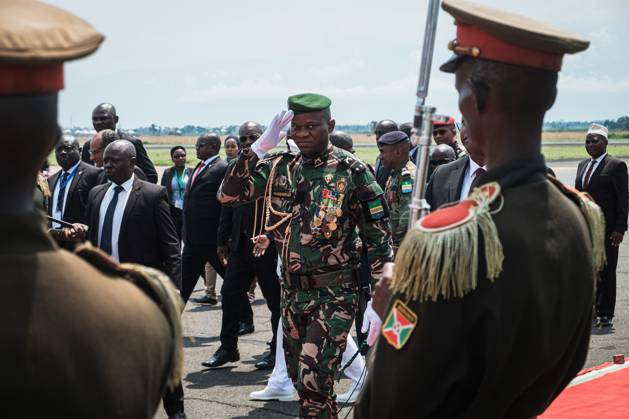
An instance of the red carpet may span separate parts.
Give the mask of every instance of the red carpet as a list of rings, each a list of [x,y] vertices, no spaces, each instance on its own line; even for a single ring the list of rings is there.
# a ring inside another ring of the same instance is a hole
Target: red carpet
[[[578,376],[559,396],[540,418],[551,419],[585,418],[608,419],[629,419],[629,362],[619,366],[607,363],[602,366],[588,369]]]

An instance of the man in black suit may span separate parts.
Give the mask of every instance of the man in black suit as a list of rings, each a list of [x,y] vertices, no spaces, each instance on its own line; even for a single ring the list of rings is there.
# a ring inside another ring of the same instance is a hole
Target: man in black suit
[[[120,262],[140,264],[158,269],[166,273],[179,289],[181,284],[181,257],[179,241],[170,212],[168,200],[165,188],[139,179],[134,175],[135,159],[135,149],[131,143],[125,140],[117,140],[107,146],[104,152],[104,169],[110,182],[94,187],[90,193],[87,213],[89,224],[88,237],[91,242]],[[175,390],[166,392],[163,401],[166,412],[170,418],[185,418],[183,399],[183,389],[181,383]]]
[[[93,166],[80,161],[80,147],[77,139],[69,136],[64,136],[55,147],[55,158],[62,169],[48,178],[49,186],[52,195],[49,200],[48,210],[51,217],[72,223],[87,224],[86,211],[89,193],[98,183],[99,170]],[[52,222],[52,228],[61,228],[58,224]]]
[[[181,293],[183,300],[187,302],[207,262],[209,262],[219,275],[224,278],[225,274],[225,268],[219,260],[217,253],[217,234],[222,205],[217,201],[217,192],[227,168],[227,163],[218,156],[221,144],[220,137],[212,132],[198,137],[196,144],[197,159],[201,160],[194,169],[188,183],[184,201],[183,218],[183,228],[184,248],[182,258],[182,284]]]
[[[486,172],[484,151],[480,147],[478,143],[468,136],[464,121],[461,126],[461,135],[462,141],[467,150],[468,154],[453,162],[437,166],[434,171],[427,186],[425,197],[431,208],[431,210],[435,210],[444,204],[457,201],[467,197],[476,178]]]
[[[262,256],[255,258],[253,254],[254,247],[251,238],[263,230],[264,216],[261,203],[259,203],[256,214],[256,203],[251,203],[232,207],[226,206],[222,208],[218,233],[218,254],[227,266],[221,291],[222,299],[222,310],[221,347],[203,365],[209,367],[217,367],[240,359],[237,345],[240,319],[249,305],[247,291],[256,275],[268,307],[271,312],[271,327],[273,334],[270,354],[255,364],[256,368],[265,370],[274,368],[277,326],[280,316],[280,287],[277,272],[277,250],[271,246]],[[258,123],[250,121],[242,124],[239,130],[239,135],[242,148],[248,148],[262,135],[262,127]],[[254,231],[254,224],[257,224],[258,231]]]
[[[607,259],[607,264],[599,274],[599,279],[596,292],[596,326],[603,328],[611,328],[614,315],[616,296],[616,270],[619,246],[627,229],[628,205],[628,171],[625,162],[611,156],[607,153],[608,138],[608,129],[600,124],[592,124],[588,131],[585,142],[587,153],[592,157],[579,163],[575,183],[575,189],[589,193],[602,210],[604,215],[606,227],[606,236],[605,247]]]
[[[94,129],[98,132],[107,129],[113,130],[118,136],[118,138],[126,140],[132,143],[136,151],[137,161],[136,167],[140,168],[146,176],[148,181],[152,183],[157,183],[158,177],[157,172],[147,153],[141,140],[126,133],[120,130],[116,131],[116,126],[118,122],[119,118],[116,113],[115,107],[109,103],[102,103],[95,107],[92,113],[92,121]],[[82,155],[82,160],[88,164],[93,160],[90,156],[90,139],[84,145]]]

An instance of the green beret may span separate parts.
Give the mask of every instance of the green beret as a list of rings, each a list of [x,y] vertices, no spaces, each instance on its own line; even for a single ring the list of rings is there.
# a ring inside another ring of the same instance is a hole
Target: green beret
[[[317,112],[325,110],[329,108],[331,104],[331,100],[325,96],[313,93],[304,93],[291,96],[288,99],[288,109],[293,111],[295,114]]]

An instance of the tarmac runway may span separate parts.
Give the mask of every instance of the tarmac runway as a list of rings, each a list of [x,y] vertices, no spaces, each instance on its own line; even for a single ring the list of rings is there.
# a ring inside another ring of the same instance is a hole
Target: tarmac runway
[[[188,418],[276,418],[295,417],[298,413],[298,406],[296,402],[285,403],[275,402],[255,402],[248,399],[249,392],[263,389],[270,373],[256,370],[253,364],[269,350],[266,342],[271,339],[270,324],[270,314],[258,288],[258,298],[253,306],[255,318],[255,333],[241,337],[239,344],[241,362],[227,364],[225,368],[213,370],[202,367],[200,363],[210,357],[220,346],[219,336],[221,321],[221,312],[220,305],[211,307],[188,304],[183,317],[185,341],[184,389],[186,410]],[[589,354],[585,367],[593,366],[611,360],[612,355],[619,353],[629,354],[629,285],[627,280],[629,265],[629,247],[624,243],[620,249],[618,269],[618,292],[614,328],[606,333],[593,332]],[[573,186],[577,162],[551,162],[549,165],[563,182]],[[345,391],[349,385],[349,380],[344,379],[336,387],[337,393]],[[352,418],[353,412],[349,414],[349,407],[344,407],[340,413],[341,419],[347,414]],[[199,281],[195,295],[201,295],[203,283]],[[163,409],[159,408],[156,418],[166,418]],[[220,279],[216,291],[220,290]]]

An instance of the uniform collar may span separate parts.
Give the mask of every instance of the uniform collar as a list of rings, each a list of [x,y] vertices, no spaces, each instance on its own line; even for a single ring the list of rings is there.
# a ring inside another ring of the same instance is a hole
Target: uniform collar
[[[545,180],[547,171],[544,156],[541,154],[533,157],[515,160],[492,169],[484,173],[479,176],[477,184],[480,185],[491,182],[498,182],[503,189],[520,186]]]
[[[315,167],[318,167],[326,163],[328,159],[328,157],[332,152],[334,148],[332,144],[328,142],[328,147],[325,149],[318,155],[314,157],[307,157],[302,155],[302,160],[304,164],[309,164]]]

